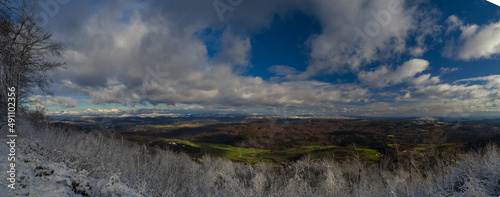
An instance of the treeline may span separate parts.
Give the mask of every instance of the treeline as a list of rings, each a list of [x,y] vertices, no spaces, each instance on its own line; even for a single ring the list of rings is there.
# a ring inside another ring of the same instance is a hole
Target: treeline
[[[368,166],[356,159],[340,163],[330,160],[312,161],[306,157],[286,167],[279,167],[264,163],[249,165],[234,162],[221,158],[205,157],[201,164],[192,161],[185,154],[175,154],[168,150],[157,149],[153,152],[145,147],[130,143],[112,135],[107,137],[98,131],[88,133],[66,129],[61,129],[43,125],[36,125],[23,120],[21,130],[24,134],[21,143],[25,145],[25,151],[35,151],[50,161],[63,162],[70,167],[80,171],[84,170],[93,178],[104,178],[110,176],[118,176],[120,182],[125,183],[143,196],[496,196],[500,195],[500,150],[494,145],[481,150],[451,155],[427,154],[417,159],[413,157],[401,158],[395,161],[383,161]]]

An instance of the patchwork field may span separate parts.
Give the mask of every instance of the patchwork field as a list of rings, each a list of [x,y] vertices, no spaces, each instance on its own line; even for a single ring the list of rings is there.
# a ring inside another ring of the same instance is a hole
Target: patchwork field
[[[251,120],[242,118],[225,120],[209,119],[156,119],[152,118],[146,119],[105,119],[114,126],[110,131],[125,139],[151,148],[158,147],[188,154],[194,160],[201,161],[204,155],[209,155],[226,158],[238,162],[254,164],[260,162],[266,162],[278,165],[287,165],[304,157],[314,160],[320,160],[326,158],[332,158],[337,161],[344,161],[356,159],[368,164],[382,160],[400,159],[401,155],[416,158],[429,154],[441,154],[445,152],[455,152],[474,143],[474,141],[485,142],[493,138],[483,138],[500,134],[498,128],[500,121],[466,122],[458,126],[448,122],[425,122],[409,120],[374,120],[354,119],[346,120],[324,119],[267,119]],[[90,121],[97,122],[104,120],[80,120],[80,122]],[[95,129],[91,127],[87,130]]]
[[[195,158],[200,158],[204,155],[209,154],[209,155],[223,157],[234,161],[243,162],[254,164],[258,162],[266,162],[276,164],[286,164],[289,162],[297,160],[305,156],[308,156],[312,159],[332,158],[340,161],[355,157],[367,163],[371,163],[379,160],[381,153],[373,149],[363,148],[359,148],[341,147],[333,145],[326,146],[314,145],[305,146],[298,148],[294,148],[282,150],[277,150],[237,147],[224,144],[207,143],[193,142],[184,140],[153,137],[148,137],[128,135],[124,135],[126,139],[140,143],[152,147],[156,146],[169,149],[180,152],[184,152]]]

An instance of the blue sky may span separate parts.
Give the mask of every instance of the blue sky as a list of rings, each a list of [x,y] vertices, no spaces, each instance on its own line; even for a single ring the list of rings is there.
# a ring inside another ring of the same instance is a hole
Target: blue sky
[[[397,117],[433,116],[444,117],[500,117],[500,42],[500,7],[486,1],[437,1],[373,0],[336,1],[320,0],[233,1],[219,0],[202,2],[193,0],[179,1],[71,1],[51,7],[41,5],[41,12],[50,16],[46,26],[54,32],[54,38],[66,44],[63,55],[68,67],[52,74],[54,97],[36,93],[28,99],[31,106],[43,107],[51,115],[118,115],[196,113],[308,114],[319,115]]]

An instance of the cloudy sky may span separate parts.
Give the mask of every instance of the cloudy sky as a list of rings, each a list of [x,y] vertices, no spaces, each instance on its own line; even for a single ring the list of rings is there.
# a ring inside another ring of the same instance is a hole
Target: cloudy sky
[[[211,113],[312,114],[320,115],[413,117],[418,116],[462,117],[484,116],[500,117],[500,7],[483,0],[434,1],[380,0],[272,0],[112,0],[106,1],[48,0],[46,4],[40,4],[40,18],[54,34],[54,39],[65,43],[64,57],[67,67],[50,75],[54,81],[52,88],[53,96],[36,93],[29,98],[31,106],[44,107],[51,114],[89,115],[94,114]]]

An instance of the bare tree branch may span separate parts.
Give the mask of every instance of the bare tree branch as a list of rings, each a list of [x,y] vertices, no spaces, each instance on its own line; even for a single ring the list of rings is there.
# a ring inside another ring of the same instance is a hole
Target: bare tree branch
[[[62,44],[52,40],[52,33],[42,26],[36,17],[37,11],[37,1],[25,0],[16,1],[0,0],[0,81],[2,94],[1,95],[0,102],[5,102],[8,87],[17,87],[16,102],[27,97],[29,93],[35,89],[39,89],[46,93],[50,93],[48,88],[51,81],[47,76],[47,72],[54,71],[65,64],[55,59],[61,56]],[[7,106],[3,103],[2,106]]]

